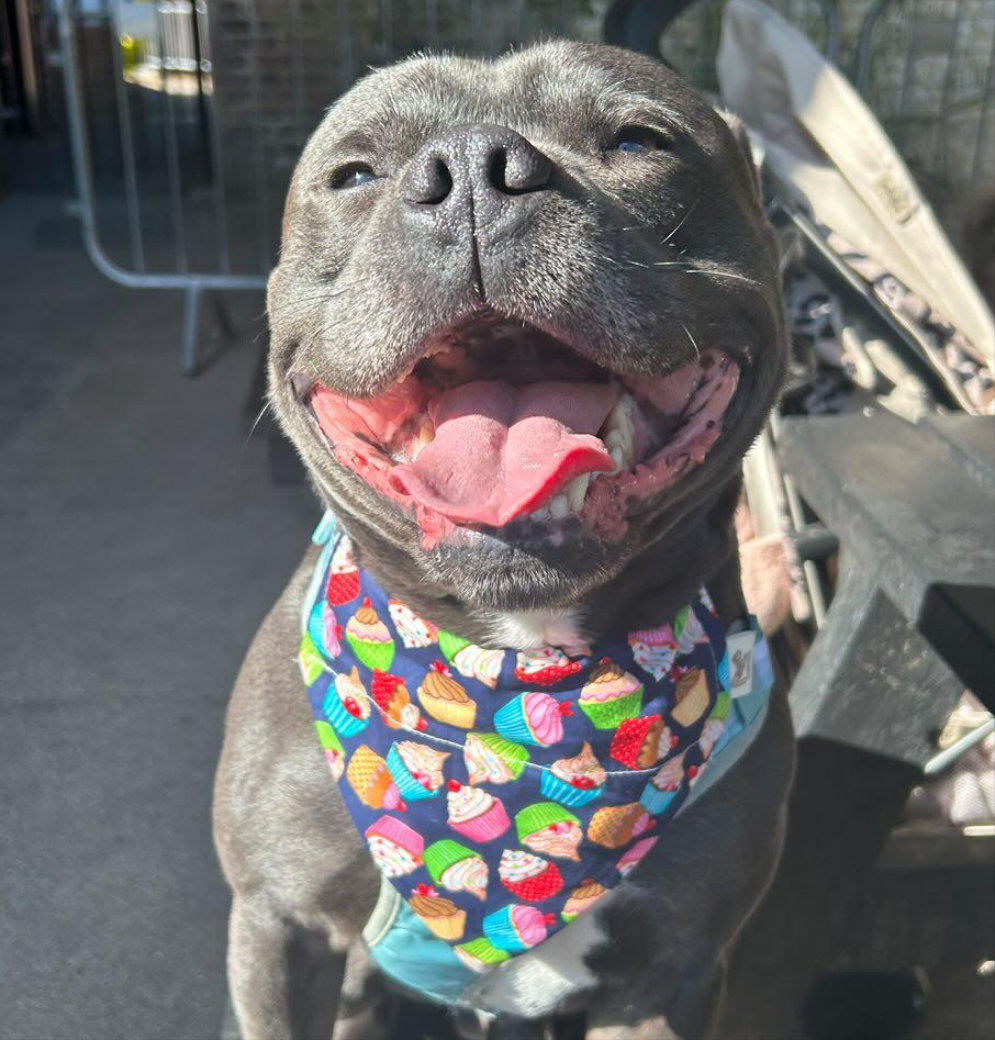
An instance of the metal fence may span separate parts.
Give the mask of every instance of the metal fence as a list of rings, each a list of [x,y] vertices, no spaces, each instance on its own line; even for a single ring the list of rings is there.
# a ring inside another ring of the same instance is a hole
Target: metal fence
[[[721,0],[511,0],[501,4],[466,0],[64,0],[60,23],[70,136],[86,248],[99,270],[121,285],[183,291],[185,299],[181,362],[186,372],[195,371],[201,306],[206,295],[263,288],[278,245],[280,209],[294,161],[325,108],[365,70],[419,50],[447,50],[478,55],[495,54],[532,39],[560,35],[593,41],[607,36],[662,56],[703,90],[716,90],[714,63],[721,13]],[[820,48],[847,70],[888,129],[941,214],[970,188],[995,176],[995,129],[992,125],[995,63],[995,4],[990,0],[772,0],[772,5],[800,25]]]

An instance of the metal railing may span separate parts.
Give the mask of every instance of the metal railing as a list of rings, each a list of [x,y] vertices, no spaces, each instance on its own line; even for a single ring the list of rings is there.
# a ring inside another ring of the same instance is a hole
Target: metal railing
[[[324,110],[369,64],[383,64],[420,48],[445,48],[472,53],[495,53],[533,38],[558,34],[595,38],[598,23],[582,0],[519,0],[499,6],[476,0],[454,4],[439,0],[317,3],[306,0],[158,0],[154,5],[120,0],[66,0],[59,15],[68,125],[84,242],[94,265],[111,280],[126,287],[175,290],[185,294],[181,360],[187,374],[198,368],[198,331],[203,298],[225,292],[264,289],[278,236],[278,215],[293,160]],[[220,45],[212,48],[212,29],[225,28]],[[87,96],[93,80],[105,87],[102,95]]]
[[[128,266],[111,258],[101,236],[91,154],[89,126],[81,83],[76,34],[78,0],[66,0],[59,25],[65,76],[69,136],[78,195],[78,204],[85,248],[98,270],[112,281],[126,287],[183,291],[185,298],[181,352],[183,370],[191,375],[197,368],[197,335],[203,294],[210,292],[260,290],[266,286],[265,272],[231,273],[227,248],[227,207],[217,126],[212,113],[205,122],[208,146],[213,165],[213,208],[216,225],[217,270],[191,270],[182,209],[182,180],[178,159],[176,112],[168,78],[170,62],[160,53],[150,67],[157,68],[163,96],[168,200],[174,252],[172,270],[150,270],[146,260],[144,224],[141,212],[135,139],[121,47],[112,45],[114,88],[120,140],[130,257]],[[111,0],[112,40],[120,40],[120,0]],[[206,6],[201,2],[196,5],[188,4],[191,20],[200,20]],[[159,4],[158,15],[173,14],[180,3]],[[193,73],[199,78],[202,73],[197,62]]]
[[[420,49],[444,49],[471,54],[492,54],[539,37],[556,35],[616,42],[666,59],[700,89],[716,91],[714,60],[721,16],[721,0],[617,0],[609,6],[587,0],[516,0],[498,5],[479,0],[219,0],[65,0],[60,17],[68,125],[84,240],[90,257],[104,275],[123,286],[180,291],[185,295],[181,356],[184,372],[198,369],[198,332],[204,298],[211,297],[224,320],[219,293],[263,289],[279,238],[279,211],[295,158],[324,109],[364,71]],[[962,197],[969,186],[995,178],[995,4],[990,0],[770,0],[852,76],[942,213],[944,200]]]

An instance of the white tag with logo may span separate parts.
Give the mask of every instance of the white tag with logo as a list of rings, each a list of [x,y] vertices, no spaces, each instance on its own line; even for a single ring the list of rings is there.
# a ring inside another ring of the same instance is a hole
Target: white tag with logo
[[[729,682],[730,694],[734,698],[746,695],[753,691],[753,654],[756,638],[752,629],[726,636],[729,665]]]

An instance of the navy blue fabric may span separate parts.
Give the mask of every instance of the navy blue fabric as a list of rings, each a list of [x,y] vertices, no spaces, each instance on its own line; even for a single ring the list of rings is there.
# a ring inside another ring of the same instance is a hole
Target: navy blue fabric
[[[587,895],[615,887],[680,808],[707,765],[729,711],[729,695],[719,689],[718,675],[726,644],[721,625],[705,593],[666,626],[568,657],[551,651],[552,668],[507,650],[494,679],[464,674],[466,641],[443,632],[388,598],[367,573],[356,571],[341,535],[323,555],[311,605],[305,612],[301,659],[314,718],[347,807],[361,835],[372,834],[391,850],[399,843],[402,874],[389,878],[414,911],[429,910],[425,922],[440,928],[461,961],[480,971],[522,951],[539,933],[552,934],[595,900],[570,901],[578,890]],[[516,778],[471,784],[464,752],[468,734],[509,739],[529,756]],[[606,659],[639,694],[622,697],[631,718],[609,720],[584,708],[584,691]],[[421,790],[398,756],[398,743],[415,744],[445,754],[442,785],[431,793]],[[452,856],[479,857],[487,867],[486,897],[440,884],[440,869]],[[573,788],[551,771],[554,764],[577,757],[586,743],[605,772],[604,782],[590,790]],[[478,798],[488,805],[481,823],[470,821],[471,834],[452,828],[447,802]],[[448,688],[463,691],[455,718],[425,694],[427,676],[445,670]],[[537,823],[581,836],[574,856],[536,847]],[[546,746],[539,745],[522,709],[539,705],[556,739]],[[698,710],[675,713],[678,679],[691,674],[696,680]],[[335,681],[354,672],[341,688],[368,696],[366,717],[348,714]],[[502,881],[502,857],[521,859],[536,876]],[[649,651],[645,643],[671,632],[672,654]],[[669,768],[672,790],[660,790],[651,780]],[[438,841],[446,855],[425,858]]]

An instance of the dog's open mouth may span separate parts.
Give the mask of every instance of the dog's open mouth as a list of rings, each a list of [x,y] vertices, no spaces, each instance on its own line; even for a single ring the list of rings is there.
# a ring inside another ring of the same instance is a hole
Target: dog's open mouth
[[[665,376],[623,376],[601,367],[534,327],[495,318],[477,319],[433,336],[415,367],[390,389],[370,399],[348,398],[318,383],[309,390],[306,400],[337,460],[416,517],[429,548],[457,526],[493,530],[525,519],[555,528],[575,518],[604,538],[617,538],[624,534],[629,503],[661,492],[702,461],[722,433],[722,421],[739,381],[739,367],[727,354],[707,349],[693,362]]]

